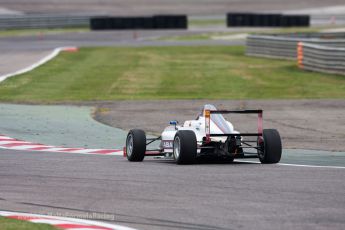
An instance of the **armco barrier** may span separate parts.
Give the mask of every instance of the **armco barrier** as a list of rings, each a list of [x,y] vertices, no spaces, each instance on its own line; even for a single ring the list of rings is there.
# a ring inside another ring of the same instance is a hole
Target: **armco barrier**
[[[299,68],[307,70],[328,73],[338,74],[345,75],[345,46],[342,48],[311,44],[309,43],[300,42],[297,47],[298,53],[298,64]]]
[[[90,19],[90,26],[91,30],[115,30],[138,29],[187,29],[188,23],[187,16],[183,15],[158,15],[150,17],[107,17],[101,16],[103,17],[94,17]]]
[[[310,15],[292,15],[270,14],[248,13],[227,13],[227,26],[230,27],[246,26],[247,27],[290,27],[294,26],[299,27],[308,27],[310,24]]]
[[[79,16],[67,15],[45,15],[39,14],[37,15],[30,15],[0,16],[0,29],[31,29],[38,28],[36,29],[43,28],[56,28],[77,27],[88,27],[91,16],[87,16],[83,15]]]
[[[293,59],[297,59],[297,42],[303,42],[322,46],[339,47],[345,47],[345,33],[334,34],[336,33],[329,34],[323,33],[318,34],[295,34],[295,36],[291,35],[248,35],[246,42],[246,55],[251,56],[268,57],[272,58]]]

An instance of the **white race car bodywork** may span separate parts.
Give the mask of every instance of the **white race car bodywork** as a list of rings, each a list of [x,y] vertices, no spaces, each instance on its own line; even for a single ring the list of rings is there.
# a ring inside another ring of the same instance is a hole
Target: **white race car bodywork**
[[[182,126],[173,124],[165,128],[161,135],[161,147],[165,153],[173,153],[173,141],[176,133],[181,130],[190,130],[194,132],[196,136],[197,142],[199,144],[201,144],[206,136],[206,126],[205,128],[206,123],[205,112],[206,109],[211,110],[217,110],[213,105],[205,105],[202,112],[196,120],[186,120]],[[231,133],[236,134],[240,132],[235,131],[233,126],[230,122],[225,120],[221,114],[212,114],[210,121],[210,134],[218,134]],[[225,142],[228,138],[223,136],[224,137],[212,137],[210,141],[219,142]],[[200,152],[200,149],[197,150]]]

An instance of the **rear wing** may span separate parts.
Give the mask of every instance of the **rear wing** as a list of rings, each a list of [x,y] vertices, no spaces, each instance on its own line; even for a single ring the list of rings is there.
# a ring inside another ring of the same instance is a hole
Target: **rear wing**
[[[211,137],[224,136],[234,136],[232,137],[239,136],[255,136],[262,137],[263,129],[263,110],[205,110],[205,127],[206,139],[206,143],[208,143],[211,141]],[[216,134],[211,134],[210,132],[210,128],[211,114],[231,114],[229,113],[240,114],[258,114],[258,119],[257,124],[258,132],[256,133],[244,133],[236,134],[232,133]]]

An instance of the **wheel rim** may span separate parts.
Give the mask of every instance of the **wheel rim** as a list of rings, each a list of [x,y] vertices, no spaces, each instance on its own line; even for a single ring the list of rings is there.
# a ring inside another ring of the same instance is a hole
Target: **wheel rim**
[[[133,149],[133,136],[134,135],[130,134],[127,139],[126,150],[128,158],[129,157],[132,155]]]
[[[177,137],[175,137],[174,142],[174,146],[173,144],[174,148],[174,155],[175,159],[179,159],[178,158],[180,154],[180,139],[177,135]]]

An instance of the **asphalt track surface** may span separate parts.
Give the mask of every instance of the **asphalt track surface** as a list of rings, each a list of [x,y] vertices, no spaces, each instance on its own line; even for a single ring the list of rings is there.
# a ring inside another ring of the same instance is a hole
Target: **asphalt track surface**
[[[0,167],[1,188],[0,193],[0,208],[6,210],[30,212],[53,215],[76,216],[89,213],[107,217],[102,220],[140,229],[334,229],[344,229],[345,206],[344,185],[345,168],[313,168],[278,165],[265,165],[249,163],[204,163],[186,166],[175,165],[171,160],[155,159],[147,159],[141,163],[131,163],[121,157],[93,156],[50,153],[20,152],[5,150],[0,150],[1,156]]]
[[[224,28],[214,29],[210,28],[210,29],[178,30],[144,30],[112,31],[101,31],[79,32],[74,32],[59,34],[44,34],[38,33],[34,36],[1,37],[0,40],[1,50],[7,51],[34,50],[38,50],[53,49],[62,46],[76,46],[80,47],[87,46],[145,46],[184,45],[193,45],[216,44],[224,45],[230,43],[227,41],[194,41],[190,42],[178,41],[161,41],[156,39],[160,37],[185,35],[200,34],[211,32],[235,32],[262,31],[262,29],[228,29]],[[235,44],[244,44],[244,40],[242,38],[241,41]]]

